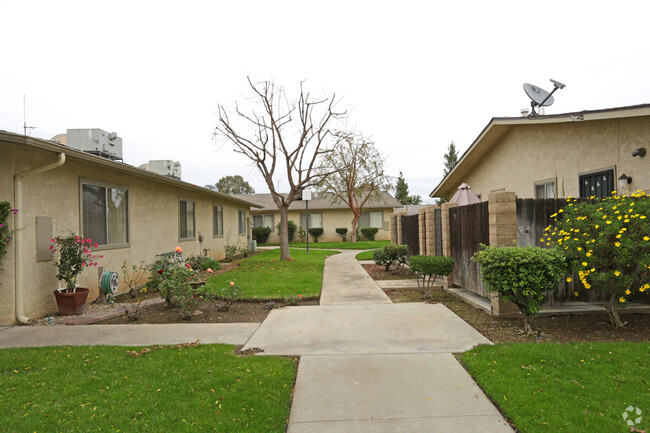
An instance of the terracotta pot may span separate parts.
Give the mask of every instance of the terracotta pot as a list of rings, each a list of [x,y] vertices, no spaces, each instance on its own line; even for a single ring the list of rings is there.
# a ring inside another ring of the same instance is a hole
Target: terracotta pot
[[[88,288],[83,288],[77,287],[76,292],[72,293],[61,292],[57,290],[53,291],[55,296],[60,315],[64,316],[71,315],[77,315],[83,313],[89,290]]]

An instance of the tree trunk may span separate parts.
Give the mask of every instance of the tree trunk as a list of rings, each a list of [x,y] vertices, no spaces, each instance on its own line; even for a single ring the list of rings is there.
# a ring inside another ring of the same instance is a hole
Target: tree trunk
[[[532,327],[530,323],[531,318],[529,314],[527,314],[522,311],[522,314],[524,318],[524,331],[526,335],[527,336],[534,335],[534,332]]]
[[[281,260],[290,260],[289,242],[288,237],[288,205],[284,205],[280,208],[281,224],[280,247]]]
[[[357,241],[357,225],[360,215],[354,215],[352,222],[352,229],[351,238],[352,242],[356,243]]]
[[[612,295],[609,302],[606,306],[607,312],[612,326],[620,328],[624,328],[625,324],[621,321],[616,305],[616,295]]]

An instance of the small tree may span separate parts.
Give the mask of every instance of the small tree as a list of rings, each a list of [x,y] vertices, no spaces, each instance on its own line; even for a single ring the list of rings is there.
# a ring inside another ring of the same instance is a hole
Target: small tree
[[[400,266],[406,263],[408,248],[406,245],[390,245],[373,251],[373,260],[376,265],[384,266],[386,271],[389,271],[391,266],[394,264]]]
[[[438,276],[443,277],[449,276],[453,271],[455,261],[452,257],[438,256],[426,256],[414,255],[409,258],[409,269],[417,274],[418,287],[420,287],[420,277],[422,280],[422,287],[424,288],[433,286]]]
[[[617,308],[625,305],[629,297],[636,293],[643,293],[650,289],[650,223],[647,218],[650,213],[650,198],[644,193],[638,192],[629,196],[613,196],[602,200],[593,198],[589,201],[578,201],[573,198],[567,198],[567,205],[557,213],[551,216],[555,221],[555,225],[547,227],[545,236],[539,240],[549,245],[556,245],[565,253],[570,270],[577,274],[582,285],[587,289],[593,287],[608,294],[610,298],[607,309],[611,323],[618,327],[623,327]]]
[[[255,194],[255,191],[253,187],[239,175],[233,176],[225,176],[220,179],[215,185],[218,191],[227,194]]]
[[[453,141],[448,145],[447,153],[443,155],[444,161],[443,177],[447,176],[457,163],[458,159],[458,154],[455,147]]]
[[[384,173],[383,164],[385,159],[374,146],[374,141],[357,134],[338,132],[339,139],[332,152],[321,157],[319,171],[321,173],[332,173],[327,176],[323,176],[318,189],[330,194],[332,203],[344,203],[352,210],[353,216],[351,224],[353,233],[357,232],[357,223],[363,212],[363,207],[370,201],[382,199],[381,191],[389,188],[388,178]],[[356,237],[352,236],[352,242],[356,242]]]
[[[488,247],[482,244],[480,249],[472,259],[481,265],[480,276],[485,283],[488,292],[497,292],[506,301],[514,302],[524,317],[524,330],[528,336],[534,333],[530,324],[531,319],[539,313],[546,291],[555,288],[566,272],[566,264],[564,255],[558,249],[544,249],[536,246],[520,247]]]

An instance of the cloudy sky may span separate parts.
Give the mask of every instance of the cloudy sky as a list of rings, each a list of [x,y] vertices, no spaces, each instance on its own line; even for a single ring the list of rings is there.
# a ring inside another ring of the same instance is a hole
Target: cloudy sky
[[[0,1],[0,129],[23,134],[23,95],[26,95],[26,121],[32,136],[48,139],[71,128],[97,128],[116,132],[123,139],[125,163],[138,165],[152,159],[168,159],[181,161],[184,180],[201,185],[215,182],[224,175],[242,174],[258,192],[267,192],[264,182],[244,157],[212,140],[218,103],[231,108],[236,101],[246,105],[249,94],[246,79],[272,80],[292,94],[302,79],[314,94],[341,96],[340,107],[349,111],[348,125],[373,139],[387,159],[386,171],[396,177],[402,170],[412,193],[426,197],[442,178],[442,157],[451,141],[464,152],[493,117],[520,115],[521,108],[530,106],[521,84],[529,82],[551,91],[550,77],[565,83],[567,88],[555,93],[555,104],[545,111],[549,114],[650,103],[650,47],[647,27],[650,5],[647,1],[426,1],[189,1]]]

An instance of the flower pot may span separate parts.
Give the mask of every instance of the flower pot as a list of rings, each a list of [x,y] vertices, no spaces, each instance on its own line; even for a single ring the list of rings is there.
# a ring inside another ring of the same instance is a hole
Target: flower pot
[[[63,316],[72,315],[77,315],[83,313],[89,290],[88,288],[83,288],[77,287],[75,293],[55,290],[54,293],[59,311],[59,314]]]

